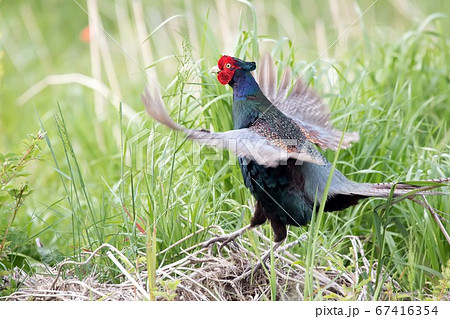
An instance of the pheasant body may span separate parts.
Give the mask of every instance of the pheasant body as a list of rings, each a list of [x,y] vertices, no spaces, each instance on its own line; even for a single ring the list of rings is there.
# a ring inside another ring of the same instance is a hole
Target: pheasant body
[[[263,94],[251,73],[237,70],[230,84],[233,88],[233,106],[232,110],[234,129],[253,128],[261,135],[269,138],[275,144],[288,150],[292,147],[304,148],[312,156],[324,163],[320,165],[304,162],[300,165],[293,159],[288,159],[286,164],[275,167],[266,167],[240,157],[239,163],[245,184],[257,201],[255,213],[251,226],[255,226],[269,219],[275,231],[275,241],[282,241],[286,236],[286,225],[300,226],[305,225],[311,220],[315,198],[321,199],[331,167],[327,159],[308,142],[302,130],[268,100]],[[335,194],[341,193],[343,189],[349,191],[356,183],[350,181],[338,171],[335,170],[329,193],[329,199],[325,208],[327,211],[342,209],[355,204],[361,196],[350,194],[331,200]],[[290,142],[288,146],[283,144],[286,140]]]
[[[147,91],[142,97],[147,112],[158,121],[175,130],[184,131],[188,137],[204,145],[229,149],[237,155],[245,185],[256,199],[256,205],[250,226],[254,227],[269,220],[275,235],[275,240],[278,244],[287,237],[287,225],[299,226],[305,225],[311,220],[314,206],[319,207],[333,165],[315,148],[314,144],[323,149],[337,149],[342,138],[341,148],[347,147],[359,138],[357,133],[343,133],[333,128],[330,123],[328,110],[319,97],[298,79],[289,95],[290,71],[285,71],[278,92],[276,88],[275,70],[269,67],[261,67],[262,72],[258,74],[258,84],[250,72],[256,69],[256,64],[224,55],[219,61],[216,69],[218,80],[224,85],[229,84],[233,89],[232,116],[235,130],[215,133],[204,130],[186,129],[173,121],[165,111],[160,95],[153,99]],[[360,199],[371,197],[389,197],[393,183],[376,184],[358,183],[349,180],[335,168],[325,204],[325,211],[341,210],[357,204]],[[393,196],[400,196],[420,187],[408,184],[398,184],[395,189]],[[431,195],[436,194],[418,189],[415,195]],[[440,183],[448,182],[450,177],[432,181]]]

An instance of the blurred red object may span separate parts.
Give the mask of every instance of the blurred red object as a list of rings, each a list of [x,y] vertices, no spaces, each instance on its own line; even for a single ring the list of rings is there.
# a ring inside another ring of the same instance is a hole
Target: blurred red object
[[[80,36],[80,40],[83,42],[89,42],[91,39],[89,26],[87,26],[81,31]]]

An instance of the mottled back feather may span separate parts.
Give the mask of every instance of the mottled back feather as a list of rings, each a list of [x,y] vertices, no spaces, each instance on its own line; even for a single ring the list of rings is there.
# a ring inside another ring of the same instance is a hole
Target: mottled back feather
[[[256,127],[239,129],[222,132],[212,132],[202,129],[188,129],[173,121],[168,114],[158,90],[154,90],[153,97],[147,88],[141,97],[147,112],[150,116],[159,122],[174,130],[184,132],[188,138],[200,144],[221,149],[226,149],[232,152],[237,156],[252,160],[265,167],[275,167],[289,158],[321,165],[323,164],[323,159],[314,155],[310,150],[298,148],[288,149],[276,139],[271,140],[270,131],[265,131]]]
[[[309,141],[317,145],[323,149],[329,148],[335,150],[338,148],[342,133],[341,131],[334,129],[330,121],[330,111],[318,94],[304,83],[302,79],[296,79],[291,86],[292,76],[290,69],[286,67],[277,90],[277,74],[274,63],[269,54],[264,55],[258,67],[257,80],[261,90],[271,103],[293,120],[300,126],[304,134]],[[345,133],[342,148],[348,148],[351,142],[359,141],[359,137],[358,133]],[[289,90],[293,86],[292,91]]]

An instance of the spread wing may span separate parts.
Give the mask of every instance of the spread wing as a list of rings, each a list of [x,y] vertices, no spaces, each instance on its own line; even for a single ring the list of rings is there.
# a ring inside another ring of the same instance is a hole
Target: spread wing
[[[277,75],[274,63],[270,56],[266,53],[263,57],[258,68],[257,81],[264,95],[279,109],[298,124],[309,141],[317,145],[323,149],[329,148],[335,150],[338,148],[342,133],[341,131],[334,129],[330,121],[330,113],[327,106],[323,102],[316,92],[307,86],[300,78],[296,80],[290,93],[292,78],[291,72],[289,68],[285,68],[278,90],[277,87]],[[345,133],[342,145],[342,149],[350,146],[351,142],[355,142],[359,140],[359,135],[356,133]]]
[[[256,129],[252,128],[247,128],[216,133],[201,129],[188,129],[173,121],[170,117],[158,91],[152,97],[147,88],[141,97],[147,112],[154,119],[172,129],[186,133],[187,137],[203,145],[229,150],[236,154],[236,156],[256,161],[259,164],[268,167],[275,167],[289,158],[305,161],[321,165],[323,162],[321,158],[316,158],[312,156],[307,148],[303,149],[287,147],[281,146],[278,140],[273,140],[258,133]]]

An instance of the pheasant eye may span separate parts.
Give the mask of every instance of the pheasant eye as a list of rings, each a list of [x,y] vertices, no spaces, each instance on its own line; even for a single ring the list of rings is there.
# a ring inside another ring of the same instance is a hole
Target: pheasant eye
[[[226,66],[226,68],[231,68],[231,64],[229,63],[227,63]]]

